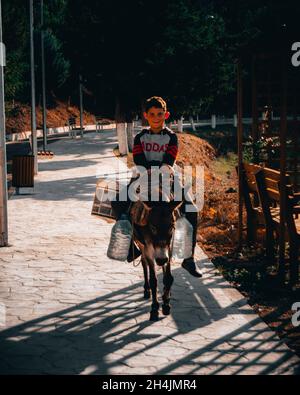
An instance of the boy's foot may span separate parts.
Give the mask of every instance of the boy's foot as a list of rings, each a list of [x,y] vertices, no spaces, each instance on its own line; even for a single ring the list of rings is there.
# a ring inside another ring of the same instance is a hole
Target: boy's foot
[[[130,263],[131,262],[135,259],[136,259],[141,255],[141,251],[136,247],[135,242],[134,244],[131,240],[131,246],[130,244],[129,252],[127,257],[127,261]],[[132,243],[133,245],[134,248],[132,248]]]
[[[196,265],[193,257],[189,257],[191,258],[185,259],[182,263],[182,267],[186,270],[193,276],[198,278],[202,277],[202,274],[197,270],[197,266]]]

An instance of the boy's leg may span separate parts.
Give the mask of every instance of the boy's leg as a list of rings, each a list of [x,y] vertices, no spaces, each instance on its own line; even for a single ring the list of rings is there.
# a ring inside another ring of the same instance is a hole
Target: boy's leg
[[[197,212],[185,212],[185,216],[188,221],[190,222],[193,227],[193,231],[192,250],[192,257],[194,256],[195,246],[196,248],[197,236],[197,230],[198,216]]]
[[[184,198],[184,202],[181,207],[180,211],[185,214],[186,218],[191,224],[193,228],[192,253],[191,257],[185,259],[182,263],[182,267],[188,271],[189,273],[195,277],[202,277],[202,274],[198,271],[194,258],[194,254],[197,241],[197,234],[198,214],[196,205],[192,202],[185,199]],[[192,205],[192,211],[188,211],[186,207],[188,205]]]
[[[111,201],[111,204],[113,212],[116,218],[116,220],[119,220],[122,214],[126,214],[128,211],[131,202],[128,196],[128,190],[131,184],[134,180],[135,179],[131,178],[130,182],[124,186],[122,187],[125,189],[127,189],[126,194],[127,198],[125,201],[121,201],[119,200],[121,191],[117,192],[115,200]]]

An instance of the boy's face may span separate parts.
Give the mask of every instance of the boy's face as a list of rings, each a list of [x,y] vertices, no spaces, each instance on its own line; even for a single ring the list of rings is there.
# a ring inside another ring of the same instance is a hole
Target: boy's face
[[[153,132],[159,132],[163,129],[164,123],[165,120],[169,118],[170,114],[170,113],[165,111],[161,108],[152,107],[146,112],[144,112],[144,116],[145,118],[148,122],[150,127]]]

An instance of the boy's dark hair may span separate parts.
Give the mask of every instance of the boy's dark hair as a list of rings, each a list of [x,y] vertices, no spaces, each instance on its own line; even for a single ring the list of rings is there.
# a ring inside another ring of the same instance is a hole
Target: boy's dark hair
[[[148,112],[150,108],[154,107],[164,109],[162,110],[167,111],[167,107],[166,103],[161,97],[157,96],[153,96],[153,97],[147,99],[145,103],[144,108],[145,112]]]

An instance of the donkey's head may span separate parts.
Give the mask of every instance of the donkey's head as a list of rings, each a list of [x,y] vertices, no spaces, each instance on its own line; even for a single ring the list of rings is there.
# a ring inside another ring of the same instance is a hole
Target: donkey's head
[[[146,244],[145,247],[145,252],[148,258],[155,261],[161,267],[169,261],[171,252],[171,242],[175,226],[176,217],[175,216],[175,211],[183,202],[170,201],[172,202],[161,202],[158,204],[152,204],[143,202],[145,208],[148,212],[147,225],[144,227],[143,232]]]

